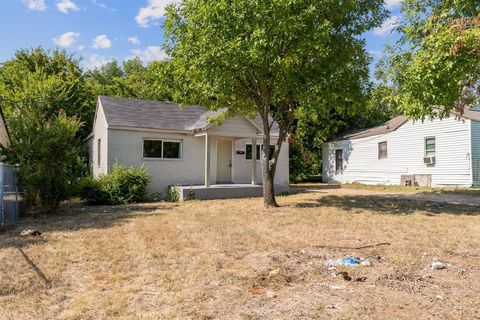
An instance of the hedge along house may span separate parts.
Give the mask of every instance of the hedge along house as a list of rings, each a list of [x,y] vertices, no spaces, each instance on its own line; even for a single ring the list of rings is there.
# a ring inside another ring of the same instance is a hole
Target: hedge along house
[[[381,126],[365,130],[345,134],[323,145],[323,180],[327,182],[356,183],[386,185],[413,185],[437,187],[463,187],[480,186],[480,109],[474,108],[465,111],[462,115],[453,112],[449,118],[420,121],[409,120],[402,116],[393,119]]]
[[[230,117],[217,124],[208,120],[226,112],[226,109],[213,112],[198,106],[186,106],[182,109],[178,104],[172,103],[100,96],[97,101],[97,105],[92,133],[87,140],[89,146],[90,168],[94,177],[109,173],[115,163],[128,166],[145,167],[152,180],[146,190],[151,194],[159,193],[164,197],[169,186],[178,185],[181,200],[193,191],[196,198],[203,199],[259,196],[263,194],[260,155],[262,136],[261,122],[259,118],[253,120],[241,115]],[[280,154],[275,181],[276,193],[287,191],[289,182],[289,169],[288,144],[284,143]],[[276,142],[278,135],[278,128],[274,126],[272,130],[272,142]]]

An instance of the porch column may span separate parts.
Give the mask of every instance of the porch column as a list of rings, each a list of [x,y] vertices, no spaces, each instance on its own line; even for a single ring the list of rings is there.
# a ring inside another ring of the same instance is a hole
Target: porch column
[[[204,176],[205,187],[209,187],[210,185],[210,139],[208,133],[206,133],[205,136],[205,178]]]
[[[256,137],[253,137],[252,140],[252,154],[251,179],[251,183],[252,185],[256,185],[256,165],[257,151],[256,144],[257,140]]]

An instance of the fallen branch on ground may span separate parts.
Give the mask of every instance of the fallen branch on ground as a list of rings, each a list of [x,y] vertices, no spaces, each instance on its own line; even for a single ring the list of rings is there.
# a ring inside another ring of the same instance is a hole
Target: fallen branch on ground
[[[361,246],[355,247],[333,246],[327,245],[319,245],[313,246],[317,248],[334,249],[338,249],[353,250],[357,250],[362,249],[371,248],[379,246],[386,246],[391,244],[388,242],[382,242],[380,243],[379,243],[368,245]]]

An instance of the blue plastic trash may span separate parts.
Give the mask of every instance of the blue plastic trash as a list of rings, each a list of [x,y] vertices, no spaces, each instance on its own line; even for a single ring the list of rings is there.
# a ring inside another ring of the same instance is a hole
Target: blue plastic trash
[[[350,266],[359,264],[359,260],[352,256],[349,256],[344,258],[340,260],[341,265]]]

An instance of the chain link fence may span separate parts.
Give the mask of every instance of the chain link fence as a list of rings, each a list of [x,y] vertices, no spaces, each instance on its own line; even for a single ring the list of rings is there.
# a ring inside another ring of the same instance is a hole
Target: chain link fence
[[[21,201],[23,204],[23,193],[18,191],[17,176],[18,169],[16,166],[0,163],[0,230],[3,230],[7,226],[14,224],[18,219],[21,208]]]

